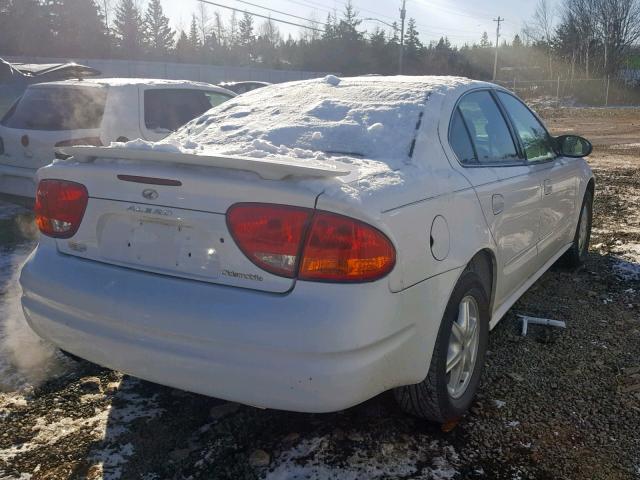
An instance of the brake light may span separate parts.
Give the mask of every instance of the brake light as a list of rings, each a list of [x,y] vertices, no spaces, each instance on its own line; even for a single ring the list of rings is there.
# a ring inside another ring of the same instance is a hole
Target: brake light
[[[70,139],[59,142],[55,144],[55,147],[63,147],[84,145],[97,146],[103,146],[102,140],[98,137],[86,137],[84,138]]]
[[[361,221],[333,213],[283,205],[245,203],[232,206],[227,213],[228,228],[239,248],[257,266],[271,273],[289,278],[297,277],[304,280],[332,282],[364,282],[376,280],[388,274],[395,266],[395,249],[388,237],[375,228]]]
[[[88,192],[84,185],[73,182],[61,180],[46,179],[39,182],[37,190],[34,209],[39,230],[45,235],[56,238],[70,238],[77,232],[85,212],[88,200]]]

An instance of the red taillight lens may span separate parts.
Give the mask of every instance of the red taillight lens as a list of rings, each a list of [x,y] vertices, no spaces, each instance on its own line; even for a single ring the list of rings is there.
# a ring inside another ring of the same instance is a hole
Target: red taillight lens
[[[61,141],[55,144],[55,147],[78,146],[81,145],[100,146],[103,146],[101,139],[98,137],[86,137],[82,138],[72,139]]]
[[[306,241],[298,278],[305,280],[337,282],[363,282],[376,280],[388,274],[395,265],[395,249],[389,239],[383,233],[371,226],[355,219],[327,212],[316,212]]]
[[[364,282],[376,280],[388,274],[395,266],[395,249],[390,241],[382,232],[363,222],[337,214],[290,206],[248,203],[233,205],[226,214],[229,229],[238,246],[251,261],[261,268],[271,273],[290,278],[297,277],[304,280],[334,282]]]
[[[57,238],[70,238],[76,233],[82,220],[88,201],[88,193],[85,186],[78,183],[61,180],[45,179],[40,182],[37,189],[35,205],[36,222],[40,231],[46,235]]]
[[[295,277],[301,245],[312,211],[307,209],[277,205],[245,203],[232,206],[227,213],[227,219],[228,227],[236,243],[246,256],[259,267],[269,272],[289,278]]]

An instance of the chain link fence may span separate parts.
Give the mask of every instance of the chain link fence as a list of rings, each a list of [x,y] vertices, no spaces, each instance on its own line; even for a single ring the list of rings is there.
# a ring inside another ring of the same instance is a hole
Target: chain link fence
[[[607,77],[596,79],[567,79],[559,77],[554,80],[523,81],[515,78],[511,81],[500,80],[496,82],[502,86],[511,90],[526,101],[543,98],[556,101],[558,105],[569,104],[592,106],[614,106],[618,105],[633,106],[640,105],[640,87],[621,79]]]

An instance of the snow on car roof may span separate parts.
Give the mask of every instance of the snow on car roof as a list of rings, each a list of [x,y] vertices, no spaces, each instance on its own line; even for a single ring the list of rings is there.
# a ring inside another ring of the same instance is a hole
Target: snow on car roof
[[[283,157],[321,161],[343,157],[361,158],[383,162],[392,168],[399,168],[408,160],[418,123],[437,117],[440,113],[426,107],[432,94],[442,94],[470,83],[468,79],[456,77],[364,77],[340,78],[330,75],[325,78],[273,85],[247,93],[213,109],[189,123],[167,140],[190,150],[215,151],[222,154],[264,158]]]

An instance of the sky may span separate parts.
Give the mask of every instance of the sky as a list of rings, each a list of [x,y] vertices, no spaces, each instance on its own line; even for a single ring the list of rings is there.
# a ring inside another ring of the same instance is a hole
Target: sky
[[[447,36],[453,44],[460,45],[467,43],[479,42],[482,32],[487,31],[491,41],[495,41],[496,23],[492,20],[500,15],[503,19],[501,39],[512,40],[515,34],[520,32],[524,22],[533,15],[537,0],[487,0],[483,2],[476,0],[406,0],[407,18],[411,17],[415,18],[423,43],[438,39],[442,36]],[[346,0],[246,0],[247,2],[294,15],[323,22],[329,12],[337,10],[339,14],[343,11]],[[401,0],[351,0],[362,18],[373,18],[390,23],[399,19],[399,9]],[[163,7],[174,28],[188,30],[191,19],[191,14],[197,10],[198,0],[162,0]],[[271,15],[273,19],[282,19],[297,23],[309,24],[301,20],[271,12],[248,4],[239,0],[211,0],[215,3],[266,15]],[[282,24],[277,24],[282,34],[297,37],[301,28]],[[388,29],[383,23],[368,19],[362,26],[370,31],[374,29],[376,24]],[[209,5],[208,9],[211,14],[217,8],[227,20],[232,11],[226,9]],[[559,0],[550,0],[550,5],[555,6]]]

